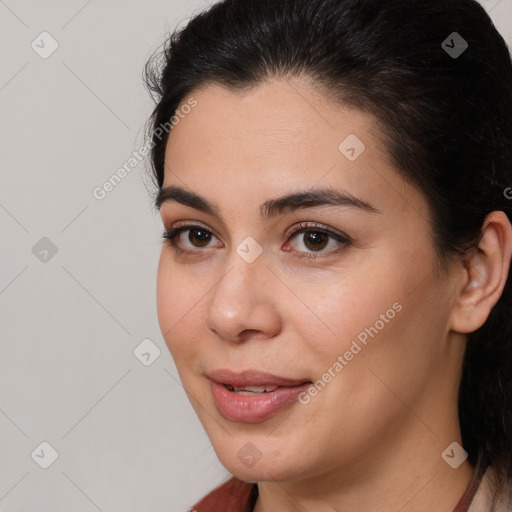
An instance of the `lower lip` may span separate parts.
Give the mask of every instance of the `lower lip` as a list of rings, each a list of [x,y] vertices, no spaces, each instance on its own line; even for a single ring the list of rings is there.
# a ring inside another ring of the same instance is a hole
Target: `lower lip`
[[[254,396],[240,395],[234,392],[229,391],[223,384],[211,381],[211,387],[215,403],[220,413],[227,419],[232,421],[250,423],[255,423],[263,421],[283,410],[292,403],[297,401],[300,394],[308,389],[313,384],[307,383],[298,386],[288,387],[280,387],[271,392],[256,394]]]

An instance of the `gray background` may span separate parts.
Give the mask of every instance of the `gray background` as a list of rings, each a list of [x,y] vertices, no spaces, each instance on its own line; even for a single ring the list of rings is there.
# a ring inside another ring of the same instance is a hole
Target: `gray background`
[[[78,511],[184,511],[226,476],[180,385],[157,322],[155,284],[161,237],[161,224],[151,207],[150,185],[144,163],[139,163],[102,201],[95,198],[92,191],[110,178],[143,143],[142,128],[153,106],[141,83],[143,63],[165,38],[166,31],[184,23],[191,14],[208,5],[205,1],[177,0],[124,1],[116,0],[0,0],[0,142],[1,164],[0,213],[1,245],[0,304],[1,353],[0,364],[0,511],[61,512]],[[512,41],[512,0],[481,0],[510,46]],[[39,53],[50,50],[52,44],[45,31],[59,44],[57,50],[44,60],[31,46],[33,40]],[[47,469],[40,467],[52,462],[52,449],[41,442],[49,443],[59,456]],[[140,350],[145,355],[137,358],[133,351],[148,338]]]

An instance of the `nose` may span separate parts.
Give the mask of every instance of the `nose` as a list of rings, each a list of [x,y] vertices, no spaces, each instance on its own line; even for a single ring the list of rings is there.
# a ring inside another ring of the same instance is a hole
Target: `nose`
[[[210,297],[210,302],[207,310],[206,325],[208,329],[224,340],[231,342],[241,342],[248,338],[271,338],[280,332],[282,325],[281,318],[276,302],[276,294],[272,283],[275,279],[262,258],[250,263],[244,261],[235,253],[229,269],[215,286]]]

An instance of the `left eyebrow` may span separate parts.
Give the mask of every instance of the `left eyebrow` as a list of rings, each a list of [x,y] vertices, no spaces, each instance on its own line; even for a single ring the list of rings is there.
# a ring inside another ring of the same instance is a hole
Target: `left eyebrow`
[[[263,203],[260,208],[261,217],[272,217],[285,212],[290,211],[321,206],[337,206],[357,208],[372,213],[381,213],[380,211],[367,202],[349,193],[330,188],[322,188],[313,190],[294,193],[269,200]]]
[[[286,212],[321,206],[338,206],[356,208],[372,213],[383,213],[367,202],[349,193],[331,188],[321,188],[319,189],[298,192],[265,201],[260,207],[260,214],[262,218],[270,218]],[[168,202],[177,202],[220,218],[220,209],[205,198],[189,190],[175,186],[161,188],[155,200],[156,209],[160,209],[161,205]]]

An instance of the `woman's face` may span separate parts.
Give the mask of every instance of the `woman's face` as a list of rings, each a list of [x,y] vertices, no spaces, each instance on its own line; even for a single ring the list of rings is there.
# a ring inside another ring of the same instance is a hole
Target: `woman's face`
[[[162,195],[161,214],[166,230],[187,226],[173,238],[178,250],[164,240],[158,272],[158,313],[160,326],[187,394],[220,459],[230,472],[248,481],[290,480],[321,475],[350,465],[352,471],[363,470],[393,447],[415,445],[419,451],[435,449],[439,453],[455,439],[457,366],[464,345],[448,343],[454,283],[450,276],[442,278],[434,272],[435,258],[426,203],[421,194],[401,178],[389,163],[371,116],[339,106],[304,82],[276,80],[239,94],[214,84],[193,92],[198,104],[172,129],[166,150],[164,188],[176,187]]]

